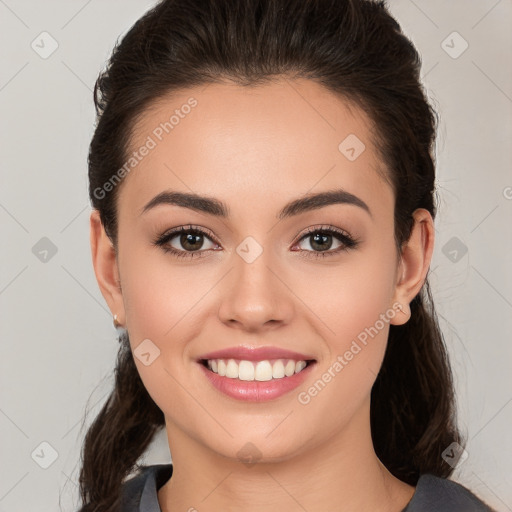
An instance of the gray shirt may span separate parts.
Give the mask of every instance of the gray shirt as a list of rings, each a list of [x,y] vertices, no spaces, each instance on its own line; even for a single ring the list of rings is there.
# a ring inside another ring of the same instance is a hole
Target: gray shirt
[[[465,487],[453,481],[428,474],[424,474],[419,478],[414,495],[402,512],[494,512]],[[172,474],[172,464],[160,464],[149,466],[143,466],[140,473],[130,479],[123,484],[123,495],[121,512],[162,512],[158,502],[157,492],[170,478]]]

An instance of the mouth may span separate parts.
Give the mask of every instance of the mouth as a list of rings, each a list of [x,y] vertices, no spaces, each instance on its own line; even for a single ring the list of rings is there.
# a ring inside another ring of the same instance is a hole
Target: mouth
[[[245,381],[264,381],[273,380],[290,377],[302,371],[308,367],[316,363],[316,359],[301,360],[301,361],[283,358],[258,361],[252,361],[229,358],[230,359],[200,359],[196,361],[209,371],[220,376]]]
[[[313,359],[302,360],[284,359],[255,361],[228,359],[197,359],[197,363],[202,373],[213,387],[222,394],[233,399],[254,402],[263,402],[273,400],[290,393],[305,382],[309,377],[314,368],[317,361]]]

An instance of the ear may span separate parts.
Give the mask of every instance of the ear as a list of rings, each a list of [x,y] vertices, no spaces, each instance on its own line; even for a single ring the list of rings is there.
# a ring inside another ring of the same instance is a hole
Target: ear
[[[430,264],[433,252],[435,233],[434,223],[431,215],[429,211],[420,207],[413,212],[414,223],[409,240],[403,246],[401,254],[401,258],[397,272],[397,281],[395,286],[394,299],[394,303],[399,303],[402,307],[400,312],[390,319],[390,323],[394,325],[400,325],[404,324],[409,320],[411,312],[409,304],[418,293],[423,286]]]
[[[125,313],[115,249],[102,224],[98,210],[94,209],[91,213],[90,218],[90,239],[93,267],[100,290],[110,309],[113,315],[116,314],[119,324],[125,325]]]

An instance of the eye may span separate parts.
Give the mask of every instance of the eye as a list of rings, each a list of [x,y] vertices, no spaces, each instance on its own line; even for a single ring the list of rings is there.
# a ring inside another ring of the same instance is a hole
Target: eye
[[[166,252],[171,253],[177,257],[193,258],[204,257],[206,250],[217,250],[215,247],[219,245],[211,241],[212,235],[205,229],[190,225],[171,229],[159,237],[154,244],[160,247]],[[210,240],[214,247],[204,248],[205,240]]]
[[[155,240],[154,245],[161,247],[166,253],[170,253],[179,258],[201,258],[206,256],[208,251],[221,249],[218,243],[212,241],[213,235],[207,230],[197,226],[189,225],[171,229]],[[294,247],[307,240],[309,247],[313,250],[305,249],[300,249],[305,257],[320,258],[332,256],[356,247],[360,243],[345,232],[332,226],[322,226],[320,227],[311,227],[300,237],[299,241]],[[340,245],[333,250],[330,250],[333,244],[333,238],[337,240]],[[205,240],[209,240],[213,247],[204,247]]]
[[[299,244],[304,241],[308,241],[308,245],[313,250],[305,249],[305,256],[314,258],[332,256],[356,247],[360,242],[354,239],[351,235],[339,229],[332,226],[323,226],[321,227],[311,227],[303,234],[299,240]],[[330,250],[333,244],[333,238],[337,240],[340,245],[333,250]]]

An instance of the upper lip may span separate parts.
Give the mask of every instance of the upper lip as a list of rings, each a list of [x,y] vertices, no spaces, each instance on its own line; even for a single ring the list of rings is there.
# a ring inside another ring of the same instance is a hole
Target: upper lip
[[[311,360],[315,360],[312,356],[303,354],[293,351],[271,346],[259,347],[238,346],[210,352],[199,357],[198,360],[219,359],[237,359],[242,360],[257,361],[275,359],[292,359],[298,361],[302,360],[306,361]]]

